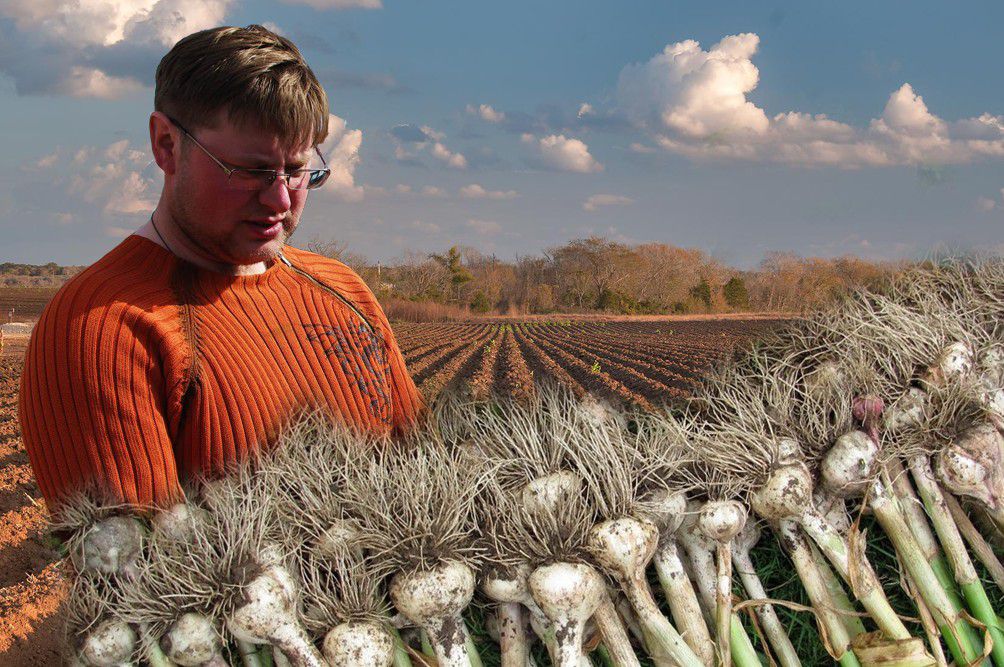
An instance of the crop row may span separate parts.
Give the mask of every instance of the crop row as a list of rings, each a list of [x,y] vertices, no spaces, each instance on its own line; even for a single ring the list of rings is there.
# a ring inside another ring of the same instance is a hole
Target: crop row
[[[482,398],[491,394],[522,396],[532,391],[535,383],[548,380],[569,386],[578,394],[592,392],[617,402],[626,402],[649,407],[687,394],[710,364],[728,353],[741,342],[768,330],[777,322],[764,320],[653,322],[611,321],[529,321],[437,323],[426,324],[402,323],[394,327],[411,375],[428,401],[445,388],[466,386],[475,397]]]

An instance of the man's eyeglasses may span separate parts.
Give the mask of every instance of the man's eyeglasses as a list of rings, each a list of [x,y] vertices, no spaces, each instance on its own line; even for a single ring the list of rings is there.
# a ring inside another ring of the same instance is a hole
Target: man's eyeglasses
[[[314,147],[324,166],[319,169],[299,169],[289,172],[281,172],[271,169],[257,169],[229,166],[212,154],[185,128],[172,118],[167,118],[187,136],[227,174],[227,184],[229,189],[251,191],[264,189],[271,186],[277,178],[282,177],[289,189],[294,190],[311,190],[321,187],[329,177],[331,171],[318,148]]]

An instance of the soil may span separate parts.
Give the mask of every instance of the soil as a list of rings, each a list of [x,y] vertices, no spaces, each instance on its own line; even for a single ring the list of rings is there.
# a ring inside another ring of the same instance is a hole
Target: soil
[[[61,665],[62,609],[68,590],[67,567],[43,540],[47,512],[31,473],[29,461],[22,445],[17,419],[17,393],[27,337],[6,336],[0,364],[0,663],[6,667]]]

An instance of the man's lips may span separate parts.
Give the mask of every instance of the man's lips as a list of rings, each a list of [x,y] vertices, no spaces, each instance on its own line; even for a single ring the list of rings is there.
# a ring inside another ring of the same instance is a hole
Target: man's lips
[[[261,239],[268,239],[277,237],[282,232],[284,220],[272,221],[268,221],[244,220],[249,225],[252,232],[255,236]]]

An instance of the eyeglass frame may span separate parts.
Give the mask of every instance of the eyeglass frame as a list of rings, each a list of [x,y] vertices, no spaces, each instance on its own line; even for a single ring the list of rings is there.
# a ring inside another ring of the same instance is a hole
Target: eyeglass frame
[[[187,136],[209,157],[226,173],[228,185],[231,181],[232,175],[239,172],[254,175],[272,175],[263,187],[267,188],[272,186],[281,173],[283,177],[284,183],[289,190],[304,191],[318,189],[330,178],[331,170],[319,149],[315,144],[314,149],[324,166],[320,169],[298,169],[293,172],[324,172],[324,177],[319,184],[313,187],[294,188],[290,186],[289,178],[293,175],[288,172],[282,172],[272,169],[264,169],[230,166],[215,156],[207,149],[183,126],[173,118],[165,114],[166,118]],[[254,191],[240,188],[230,188],[235,190]]]

